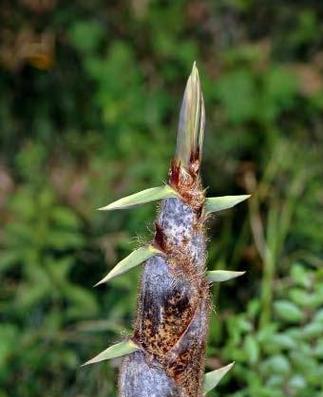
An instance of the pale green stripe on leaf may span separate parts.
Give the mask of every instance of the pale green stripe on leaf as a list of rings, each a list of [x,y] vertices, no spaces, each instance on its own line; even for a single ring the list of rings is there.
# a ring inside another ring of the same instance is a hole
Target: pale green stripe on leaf
[[[207,279],[211,282],[222,282],[230,280],[243,275],[244,273],[245,275],[245,271],[234,271],[220,270],[216,270],[214,271],[208,271],[207,274]]]
[[[93,358],[82,365],[83,366],[89,365],[92,364],[106,360],[117,358],[134,352],[140,348],[134,343],[130,340],[127,341],[124,341],[111,346]]]
[[[168,185],[163,185],[165,186],[161,186],[147,189],[120,199],[106,206],[98,209],[101,210],[109,210],[124,209],[154,201],[159,200],[178,197],[177,192]]]
[[[105,277],[98,282],[95,286],[97,286],[110,280],[111,279],[124,273],[138,265],[139,265],[151,257],[163,253],[151,245],[147,246],[141,247],[134,251],[125,258],[118,263]]]
[[[221,380],[226,374],[233,366],[234,362],[226,366],[210,372],[204,375],[203,392],[204,396],[210,391],[216,387]]]
[[[221,196],[217,197],[207,198],[206,199],[204,207],[205,213],[207,214],[231,208],[250,197],[250,195],[234,195],[232,196]]]

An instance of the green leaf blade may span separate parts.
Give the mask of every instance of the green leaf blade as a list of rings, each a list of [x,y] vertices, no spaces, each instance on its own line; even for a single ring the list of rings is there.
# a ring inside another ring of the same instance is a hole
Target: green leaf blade
[[[231,208],[250,197],[250,195],[237,195],[233,196],[223,196],[208,198],[206,198],[204,209],[206,214],[210,214],[211,213],[220,211]]]
[[[170,198],[174,198],[178,197],[177,192],[168,185],[163,186],[155,187],[144,190],[125,197],[118,200],[105,206],[98,209],[103,211],[107,210],[126,209],[135,206],[155,201]]]
[[[277,300],[274,304],[274,310],[277,316],[283,321],[291,323],[297,323],[303,321],[304,317],[304,312],[295,304],[294,303],[287,300]]]
[[[230,280],[241,276],[245,274],[247,272],[243,271],[234,271],[220,270],[216,270],[214,271],[208,271],[207,274],[207,279],[211,282],[222,282]]]
[[[234,362],[226,366],[210,372],[204,375],[203,392],[204,397],[208,392],[215,388],[222,379],[230,370],[233,366]]]
[[[118,263],[108,274],[95,285],[95,287],[106,282],[107,282],[113,278],[118,276],[139,265],[144,262],[148,259],[158,254],[162,254],[163,253],[151,245],[145,247],[141,247],[134,251],[125,258]]]
[[[92,364],[103,361],[120,357],[130,354],[138,350],[139,350],[139,348],[135,343],[130,340],[126,341],[124,341],[111,346],[88,361],[86,363],[82,364],[82,366],[86,366]]]

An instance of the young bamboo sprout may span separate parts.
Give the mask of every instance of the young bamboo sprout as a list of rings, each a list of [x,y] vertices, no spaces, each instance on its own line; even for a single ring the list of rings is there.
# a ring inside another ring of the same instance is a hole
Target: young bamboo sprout
[[[247,196],[228,196],[206,199],[200,177],[200,169],[205,122],[204,104],[197,67],[194,62],[191,74],[188,79],[180,112],[176,152],[170,166],[168,184],[160,187],[148,189],[120,200],[100,209],[107,210],[126,208],[156,200],[162,200],[160,210],[155,223],[155,235],[151,244],[137,250],[122,261],[106,276],[98,284],[102,283],[140,264],[144,266],[138,301],[138,307],[133,334],[129,341],[122,342],[106,350],[87,363],[91,363],[119,356],[125,356],[120,372],[119,383],[119,397],[201,397],[214,387],[229,370],[232,364],[204,375],[204,359],[210,309],[210,283],[224,281],[240,276],[244,272],[218,271],[206,272],[206,243],[204,227],[206,218],[213,212],[230,208],[249,197]]]

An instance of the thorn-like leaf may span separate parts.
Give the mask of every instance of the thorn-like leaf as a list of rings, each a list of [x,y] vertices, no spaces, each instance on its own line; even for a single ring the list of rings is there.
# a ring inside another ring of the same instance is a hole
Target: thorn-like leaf
[[[210,391],[216,387],[221,380],[226,374],[233,366],[234,362],[226,366],[210,372],[204,375],[203,392],[204,396]]]
[[[139,265],[151,257],[160,254],[164,254],[159,250],[151,245],[147,245],[149,246],[141,247],[134,251],[125,258],[118,263],[108,274],[95,285],[95,287],[110,280],[111,279],[124,273],[136,266]]]
[[[99,208],[99,210],[107,210],[124,209],[146,203],[154,201],[159,200],[178,197],[177,192],[168,185],[163,185],[165,186],[161,186],[147,189],[120,199],[104,207]]]
[[[218,197],[206,198],[204,209],[206,214],[223,210],[230,208],[249,198],[251,196],[249,195],[236,195],[234,196],[222,196]]]
[[[245,275],[245,271],[234,271],[220,270],[216,270],[214,271],[208,271],[207,274],[207,279],[211,282],[222,282],[230,280],[243,275],[244,273]]]
[[[194,61],[191,74],[188,79],[183,98],[180,112],[178,128],[176,154],[176,158],[183,166],[188,168],[192,154],[200,159],[201,157],[204,134],[205,122],[205,114],[203,97],[200,82],[198,70]]]
[[[130,340],[126,341],[124,341],[111,346],[90,360],[83,364],[81,365],[84,366],[92,364],[106,360],[112,359],[133,353],[134,351],[139,350],[139,348],[135,343]]]

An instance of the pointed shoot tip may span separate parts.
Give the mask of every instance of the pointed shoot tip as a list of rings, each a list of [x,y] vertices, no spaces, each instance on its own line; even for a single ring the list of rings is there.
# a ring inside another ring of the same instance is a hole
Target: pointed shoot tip
[[[179,119],[177,139],[176,156],[175,156],[182,166],[183,166],[189,170],[192,157],[195,159],[201,160],[202,147],[203,141],[205,121],[205,115],[204,104],[198,69],[194,60],[191,73],[187,81],[182,102]]]
[[[94,288],[98,287],[98,286],[103,284],[104,283],[104,279],[102,279],[99,281],[95,284],[94,284],[92,288]],[[106,279],[105,281],[107,281]]]
[[[194,61],[193,64],[190,78],[192,76],[194,79],[199,78],[199,73],[196,63],[196,61]]]

